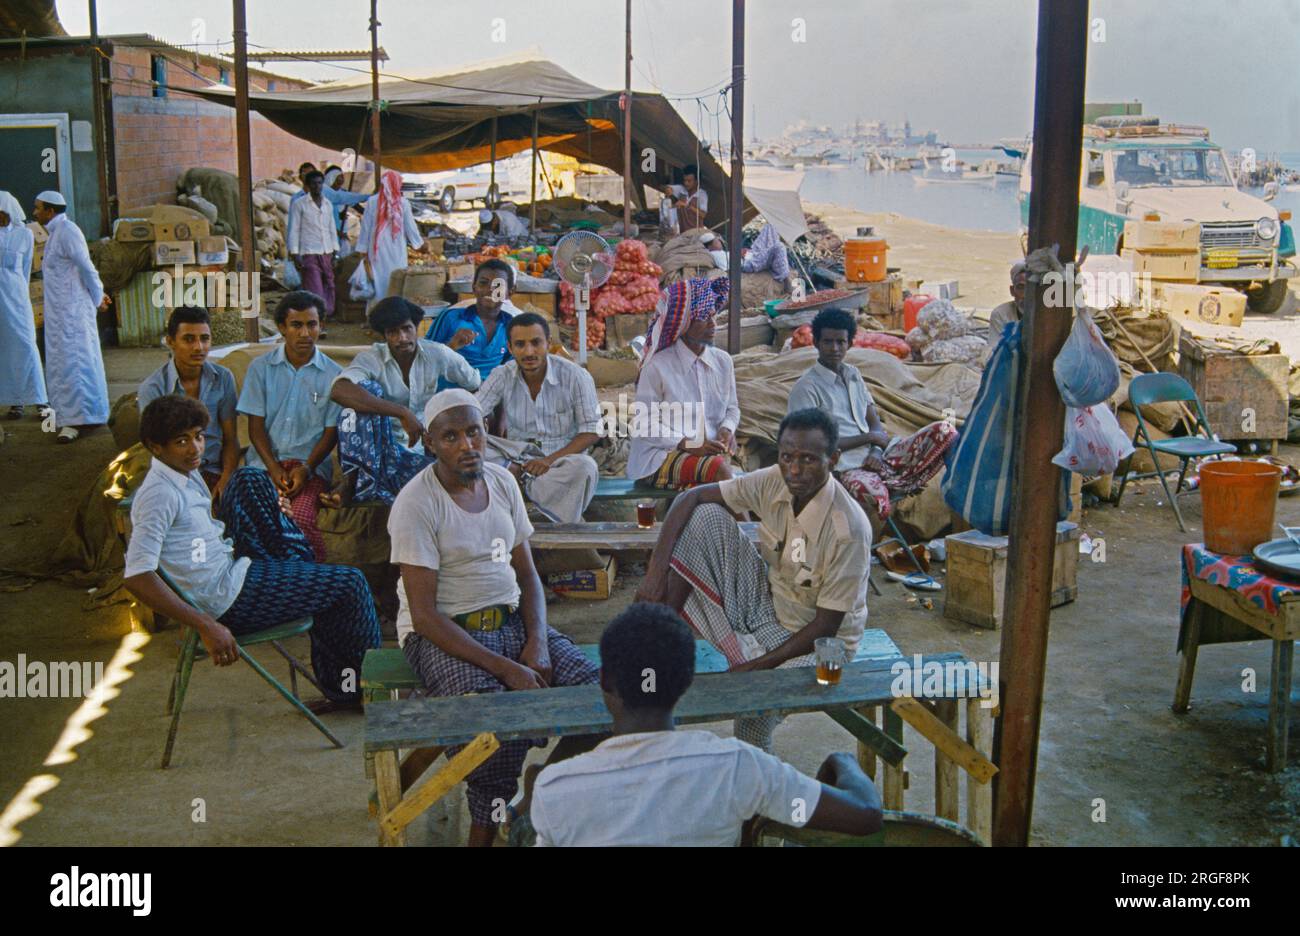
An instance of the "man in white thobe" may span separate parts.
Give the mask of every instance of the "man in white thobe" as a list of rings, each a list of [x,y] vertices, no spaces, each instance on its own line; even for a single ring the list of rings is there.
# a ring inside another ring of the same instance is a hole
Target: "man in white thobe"
[[[24,226],[25,212],[10,192],[0,191],[0,407],[8,407],[8,419],[22,418],[25,405],[34,404],[43,405],[46,400],[46,388],[36,342],[35,324],[30,297],[30,279],[34,246],[33,233]]]
[[[109,402],[97,322],[97,310],[106,309],[110,301],[90,257],[84,233],[66,216],[66,200],[59,192],[45,191],[36,197],[34,216],[49,232],[43,263],[45,290],[45,316],[44,333],[49,404],[54,411],[58,443],[69,443],[77,439],[84,428],[105,424],[109,415]]]

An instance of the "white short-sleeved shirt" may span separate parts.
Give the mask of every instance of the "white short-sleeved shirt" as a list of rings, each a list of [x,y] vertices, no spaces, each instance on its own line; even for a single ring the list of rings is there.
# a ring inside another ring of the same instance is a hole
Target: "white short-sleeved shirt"
[[[484,479],[488,488],[488,507],[480,513],[468,513],[455,502],[439,480],[433,464],[424,469],[406,484],[396,498],[388,518],[392,563],[425,567],[438,572],[437,609],[450,617],[497,605],[518,606],[520,590],[509,554],[534,532],[519,485],[507,469],[485,462]],[[400,645],[414,631],[405,585],[398,585],[399,609],[396,625]]]
[[[586,369],[557,355],[548,355],[545,375],[537,397],[533,398],[516,362],[512,360],[493,370],[476,394],[486,414],[503,402],[507,439],[535,442],[544,454],[548,455],[569,444],[579,434],[601,432],[601,416],[594,380]]]
[[[807,408],[821,409],[834,419],[841,439],[871,432],[866,412],[875,403],[859,370],[851,364],[842,363],[837,374],[816,361],[797,381],[791,391],[788,402],[788,413]],[[862,467],[872,447],[864,445],[841,452],[836,468],[841,471]]]
[[[777,464],[718,484],[727,507],[733,511],[752,511],[760,518],[758,551],[768,566],[773,602],[780,625],[795,633],[813,621],[818,607],[846,613],[837,635],[847,644],[850,659],[855,652],[866,625],[868,578],[872,536],[870,524],[861,507],[833,476],[796,517],[792,498]]]
[[[804,826],[816,808],[822,791],[820,783],[777,758],[735,738],[722,738],[702,729],[619,734],[588,752],[546,767],[537,778],[529,814],[540,846],[736,846],[744,822],[758,814],[793,826]]]

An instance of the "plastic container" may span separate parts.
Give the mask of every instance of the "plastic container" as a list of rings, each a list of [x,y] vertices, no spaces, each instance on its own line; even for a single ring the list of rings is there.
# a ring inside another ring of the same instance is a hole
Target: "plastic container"
[[[876,236],[868,237],[850,237],[844,242],[845,278],[851,282],[880,282],[887,278],[886,258],[887,254],[887,244],[884,238]]]
[[[1204,542],[1208,550],[1227,555],[1242,556],[1249,555],[1257,545],[1272,538],[1277,500],[1282,473],[1279,467],[1267,463],[1251,461],[1210,461],[1202,464],[1199,474],[1203,511]]]
[[[774,317],[779,314],[777,310],[777,306],[786,299],[782,298],[764,300],[764,310],[769,317]]]
[[[904,331],[911,331],[917,324],[917,316],[922,308],[934,299],[930,294],[917,293],[907,297],[904,302]]]

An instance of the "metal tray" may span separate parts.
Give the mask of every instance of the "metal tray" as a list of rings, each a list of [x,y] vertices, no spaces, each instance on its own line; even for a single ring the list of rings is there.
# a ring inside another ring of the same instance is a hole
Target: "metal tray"
[[[1300,582],[1300,549],[1286,537],[1259,544],[1253,551],[1254,564],[1262,571],[1278,578],[1290,581]]]

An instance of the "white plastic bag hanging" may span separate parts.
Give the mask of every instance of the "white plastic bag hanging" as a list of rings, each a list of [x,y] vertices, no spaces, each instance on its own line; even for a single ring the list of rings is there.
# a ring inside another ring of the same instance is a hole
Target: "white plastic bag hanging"
[[[367,272],[364,263],[359,263],[349,279],[349,296],[354,301],[367,301],[375,297],[374,284]]]
[[[1087,307],[1080,306],[1077,310],[1071,332],[1053,364],[1054,375],[1060,393],[1067,406],[1078,408],[1090,407],[1106,402],[1119,387],[1121,378],[1118,361],[1103,339]]]
[[[1051,461],[1063,469],[1089,477],[1094,477],[1113,473],[1121,461],[1133,453],[1134,447],[1108,406],[1101,404],[1082,408],[1067,407],[1064,447]]]
[[[287,259],[282,262],[280,280],[285,287],[290,290],[296,290],[301,288],[302,284],[301,275],[295,263],[291,259]]]

